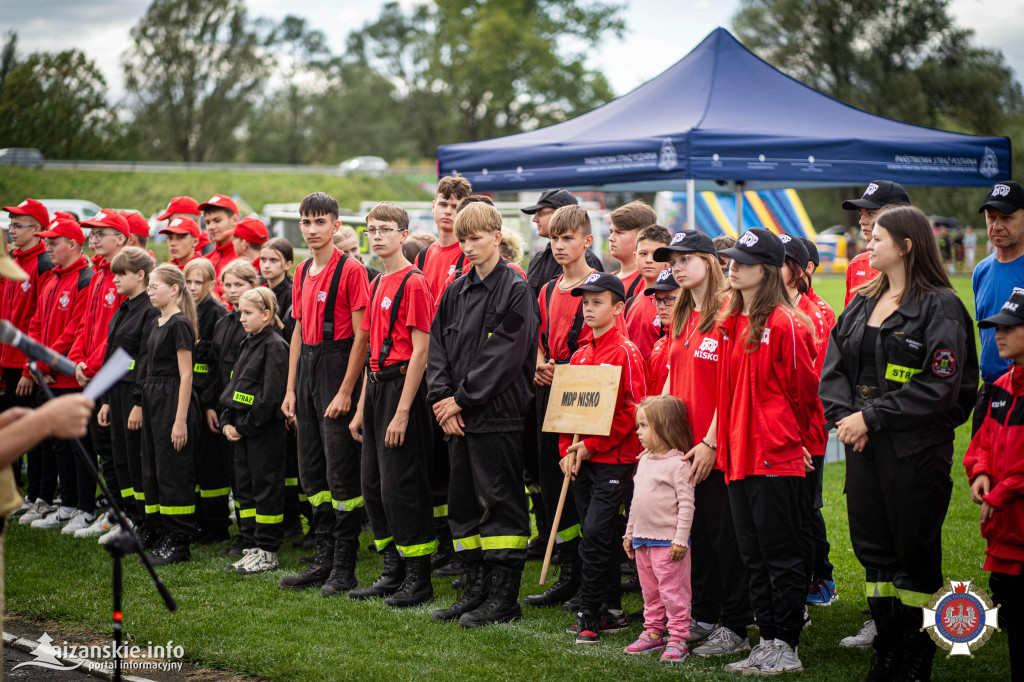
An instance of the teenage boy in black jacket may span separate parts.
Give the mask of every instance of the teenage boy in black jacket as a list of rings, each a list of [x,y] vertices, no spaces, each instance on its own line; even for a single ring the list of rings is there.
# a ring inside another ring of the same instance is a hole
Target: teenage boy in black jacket
[[[527,502],[523,485],[522,433],[531,395],[536,358],[537,305],[527,282],[500,257],[501,216],[493,206],[475,202],[456,215],[455,233],[473,270],[456,280],[444,292],[431,327],[427,372],[428,401],[448,438],[450,462],[449,519],[454,548],[468,568],[463,596],[450,608],[432,612],[434,620],[457,620],[466,628],[521,619],[518,594],[530,531]]]

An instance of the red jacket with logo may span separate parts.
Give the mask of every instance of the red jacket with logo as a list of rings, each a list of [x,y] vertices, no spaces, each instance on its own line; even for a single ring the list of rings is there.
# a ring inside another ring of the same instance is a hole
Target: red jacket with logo
[[[635,433],[635,420],[636,406],[647,395],[645,363],[636,346],[621,333],[616,325],[608,331],[576,352],[571,359],[571,365],[613,365],[622,367],[616,404],[611,431],[608,436],[588,436],[580,433],[580,438],[592,456],[589,461],[596,463],[623,464],[636,465],[636,457],[642,449]],[[564,456],[572,441],[572,434],[560,434],[560,455]]]
[[[1013,365],[993,386],[991,403],[981,427],[972,440],[963,460],[970,482],[981,474],[987,474],[991,481],[990,492],[982,498],[997,510],[995,514],[981,525],[982,534],[988,541],[987,558],[984,569],[1008,572],[1024,563],[1024,368]]]
[[[847,292],[845,297],[844,306],[849,304],[855,294],[855,289],[864,284],[874,279],[879,272],[869,265],[869,252],[863,252],[850,260],[846,272],[846,276]]]
[[[119,294],[114,283],[114,275],[111,271],[109,262],[101,257],[93,257],[93,275],[88,286],[88,303],[71,350],[67,357],[74,363],[85,362],[87,366],[84,372],[87,377],[92,377],[102,366],[106,350],[110,321],[116,311],[127,297]]]
[[[0,280],[0,319],[5,319],[23,332],[28,332],[31,322],[36,310],[39,291],[43,280],[54,266],[45,249],[45,245],[41,240],[37,245],[26,250],[16,249],[11,253],[12,257],[27,274],[29,278],[23,282]],[[20,369],[25,367],[26,359],[23,353],[13,346],[0,345],[0,364],[3,368]]]
[[[84,254],[78,261],[66,268],[56,268],[51,271],[42,284],[35,313],[30,324],[29,333],[32,338],[59,353],[66,355],[70,353],[79,326],[88,306],[88,286],[93,273]],[[70,388],[75,389],[80,388],[75,378],[54,374],[55,382],[49,387],[60,389]],[[50,368],[40,363],[39,368],[43,374],[51,374]],[[26,366],[24,376],[31,376]]]

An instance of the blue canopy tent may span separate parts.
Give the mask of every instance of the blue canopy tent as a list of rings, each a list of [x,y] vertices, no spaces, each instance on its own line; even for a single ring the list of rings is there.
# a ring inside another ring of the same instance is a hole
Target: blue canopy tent
[[[511,191],[557,187],[619,191],[687,190],[690,197],[696,190],[804,188],[859,184],[882,178],[910,186],[985,186],[1011,176],[1011,148],[1009,138],[974,136],[921,127],[870,114],[821,93],[780,72],[748,50],[723,28],[717,28],[677,64],[633,91],[574,119],[530,132],[495,139],[439,146],[438,175],[462,174],[480,191]]]

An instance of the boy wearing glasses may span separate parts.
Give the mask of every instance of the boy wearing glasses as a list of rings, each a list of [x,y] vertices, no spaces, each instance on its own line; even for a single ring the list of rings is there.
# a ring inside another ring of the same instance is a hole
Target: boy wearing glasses
[[[381,259],[385,270],[371,284],[371,300],[360,326],[369,336],[368,370],[359,403],[349,427],[353,437],[363,443],[361,465],[363,499],[378,552],[384,557],[384,570],[370,587],[348,592],[351,599],[385,597],[385,604],[395,608],[406,608],[426,602],[433,597],[429,562],[438,545],[434,529],[429,474],[431,455],[431,421],[423,379],[434,307],[426,277],[403,256],[402,245],[408,237],[409,213],[391,202],[380,202],[368,213],[366,234],[373,252]]]

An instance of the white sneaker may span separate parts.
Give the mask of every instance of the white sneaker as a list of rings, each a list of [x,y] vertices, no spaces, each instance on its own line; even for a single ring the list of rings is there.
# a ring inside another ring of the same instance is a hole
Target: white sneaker
[[[855,635],[849,636],[842,639],[839,644],[843,647],[848,648],[871,648],[877,633],[877,628],[873,619],[864,622],[862,629]]]
[[[695,655],[701,657],[728,655],[751,649],[747,637],[741,637],[726,626],[718,626],[706,640],[691,652]]]
[[[70,521],[62,528],[61,533],[67,535],[75,535],[79,531],[85,530],[91,526],[96,520],[96,515],[77,508],[73,513]]]
[[[77,510],[65,511],[65,507],[58,507],[45,516],[30,523],[32,528],[47,529],[62,527],[68,524]]]
[[[252,555],[250,561],[237,569],[238,574],[249,575],[278,570],[279,566],[276,552],[271,552],[259,549],[256,549]]]
[[[760,661],[757,668],[748,673],[760,676],[771,676],[783,673],[801,672],[803,668],[796,649],[792,648],[785,641],[775,638],[771,652]]]
[[[56,507],[37,498],[33,503],[33,508],[22,515],[18,521],[20,525],[29,525],[33,522],[42,518],[48,514],[56,510]]]
[[[724,668],[725,672],[734,673],[741,673],[745,675],[752,674],[759,669],[762,661],[771,655],[774,650],[774,642],[761,638],[759,642],[750,652],[748,658],[732,663],[725,665]]]
[[[98,543],[101,545],[106,545],[117,536],[122,530],[120,525],[115,524],[111,524],[109,530],[99,537]],[[127,521],[130,528],[134,528],[134,526],[129,518]]]
[[[104,512],[103,514],[98,515],[92,524],[85,528],[77,531],[74,534],[76,538],[98,537],[106,533],[113,527],[109,517],[108,513]]]
[[[809,612],[809,607],[805,604],[803,608],[803,623],[802,628],[807,628],[812,624]]]
[[[224,570],[228,572],[237,571],[244,566],[254,558],[254,555],[259,549],[254,547],[252,548],[243,548],[243,556],[239,560],[228,566],[224,566]]]
[[[11,512],[9,516],[12,518],[18,517],[34,509],[35,507],[32,501],[30,501],[26,496],[23,500],[22,504],[15,510]]]

